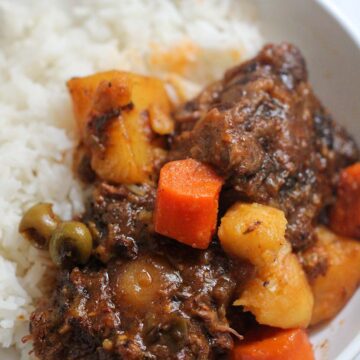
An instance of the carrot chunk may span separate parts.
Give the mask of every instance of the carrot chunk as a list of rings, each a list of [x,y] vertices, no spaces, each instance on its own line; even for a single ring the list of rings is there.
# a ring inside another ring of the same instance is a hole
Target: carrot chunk
[[[260,330],[261,334],[258,334],[256,339],[246,340],[237,345],[233,350],[231,359],[236,360],[314,360],[313,351],[307,335],[305,331],[301,329],[280,330],[271,328],[264,330]]]
[[[346,168],[341,172],[338,186],[336,202],[331,211],[330,216],[330,227],[337,233],[344,236],[355,237],[360,238],[360,162]]]
[[[219,194],[223,181],[210,167],[192,159],[187,159],[167,163],[161,170],[157,194],[155,210],[155,231],[161,234],[177,240],[194,248],[205,249],[207,248],[215,231],[216,227]]]

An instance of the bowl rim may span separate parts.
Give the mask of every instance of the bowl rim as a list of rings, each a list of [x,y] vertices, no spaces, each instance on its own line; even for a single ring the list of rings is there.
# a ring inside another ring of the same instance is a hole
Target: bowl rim
[[[333,1],[327,0],[315,0],[325,11],[337,21],[342,28],[353,41],[360,51],[360,26],[358,30],[358,27],[354,23],[354,22],[349,20],[349,19],[342,9],[337,5],[336,1],[332,0]]]
[[[335,1],[325,0],[315,0],[328,14],[336,20],[341,27],[347,34],[359,51],[360,51],[360,31],[355,25],[352,21],[350,21],[341,8],[337,5]],[[337,356],[336,360],[354,360],[360,353],[360,330],[355,336],[353,340],[347,345],[340,355]]]

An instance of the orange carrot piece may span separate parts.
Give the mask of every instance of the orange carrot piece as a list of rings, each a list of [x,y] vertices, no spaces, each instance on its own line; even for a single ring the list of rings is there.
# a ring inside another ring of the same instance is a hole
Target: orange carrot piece
[[[207,249],[216,228],[219,195],[223,181],[210,167],[192,159],[187,159],[167,163],[161,170],[157,193],[155,212],[155,231],[161,234],[177,240],[194,248]]]
[[[330,216],[330,226],[334,232],[344,236],[355,237],[360,238],[360,162],[346,168],[341,172],[338,187],[336,202],[331,211]]]
[[[246,340],[234,347],[231,358],[233,360],[309,360],[314,360],[314,357],[312,348],[305,330],[301,329],[292,329],[288,330],[272,329],[271,328],[264,330],[260,330],[261,335],[256,338],[249,341]]]

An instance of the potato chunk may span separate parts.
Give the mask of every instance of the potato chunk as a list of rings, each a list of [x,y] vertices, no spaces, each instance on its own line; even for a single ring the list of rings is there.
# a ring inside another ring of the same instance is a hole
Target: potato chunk
[[[339,236],[333,233],[324,227],[320,227],[316,231],[318,241],[315,249],[325,255],[327,259],[327,268],[324,275],[320,274],[311,283],[312,290],[314,294],[314,307],[311,321],[311,325],[315,325],[331,318],[337,314],[349,299],[357,288],[360,282],[360,242],[353,239]],[[303,256],[307,257],[310,256],[315,257],[313,250],[309,249]]]
[[[218,234],[223,249],[232,256],[250,261],[256,268],[256,276],[248,282],[240,297],[233,304],[244,306],[245,310],[253,313],[259,323],[281,328],[307,327],[310,321],[313,305],[313,297],[305,275],[296,257],[291,251],[291,247],[285,238],[286,220],[283,212],[274,208],[254,203],[253,204],[237,203],[229,209],[222,219]]]
[[[157,134],[164,135],[173,131],[173,123],[169,115],[171,109],[170,102],[162,82],[157,79],[124,72],[110,71],[82,78],[73,78],[67,84],[72,97],[74,112],[79,131],[80,137],[90,153],[92,168],[101,179],[117,183],[133,183],[146,182],[152,170],[153,160],[159,146],[155,146]]]

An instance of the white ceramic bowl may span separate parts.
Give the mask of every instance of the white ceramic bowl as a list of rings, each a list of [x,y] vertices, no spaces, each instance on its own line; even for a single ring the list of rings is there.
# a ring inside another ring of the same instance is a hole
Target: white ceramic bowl
[[[325,105],[329,108],[335,119],[340,123],[344,125],[360,144],[360,101],[359,97],[360,75],[360,37],[334,5],[325,0],[254,0],[258,8],[260,25],[266,40],[271,42],[286,41],[292,42],[299,46],[306,58],[310,76],[310,80],[316,92]],[[311,339],[315,349],[317,360],[345,360],[360,359],[360,290],[347,305],[336,318],[324,326],[312,332]]]

